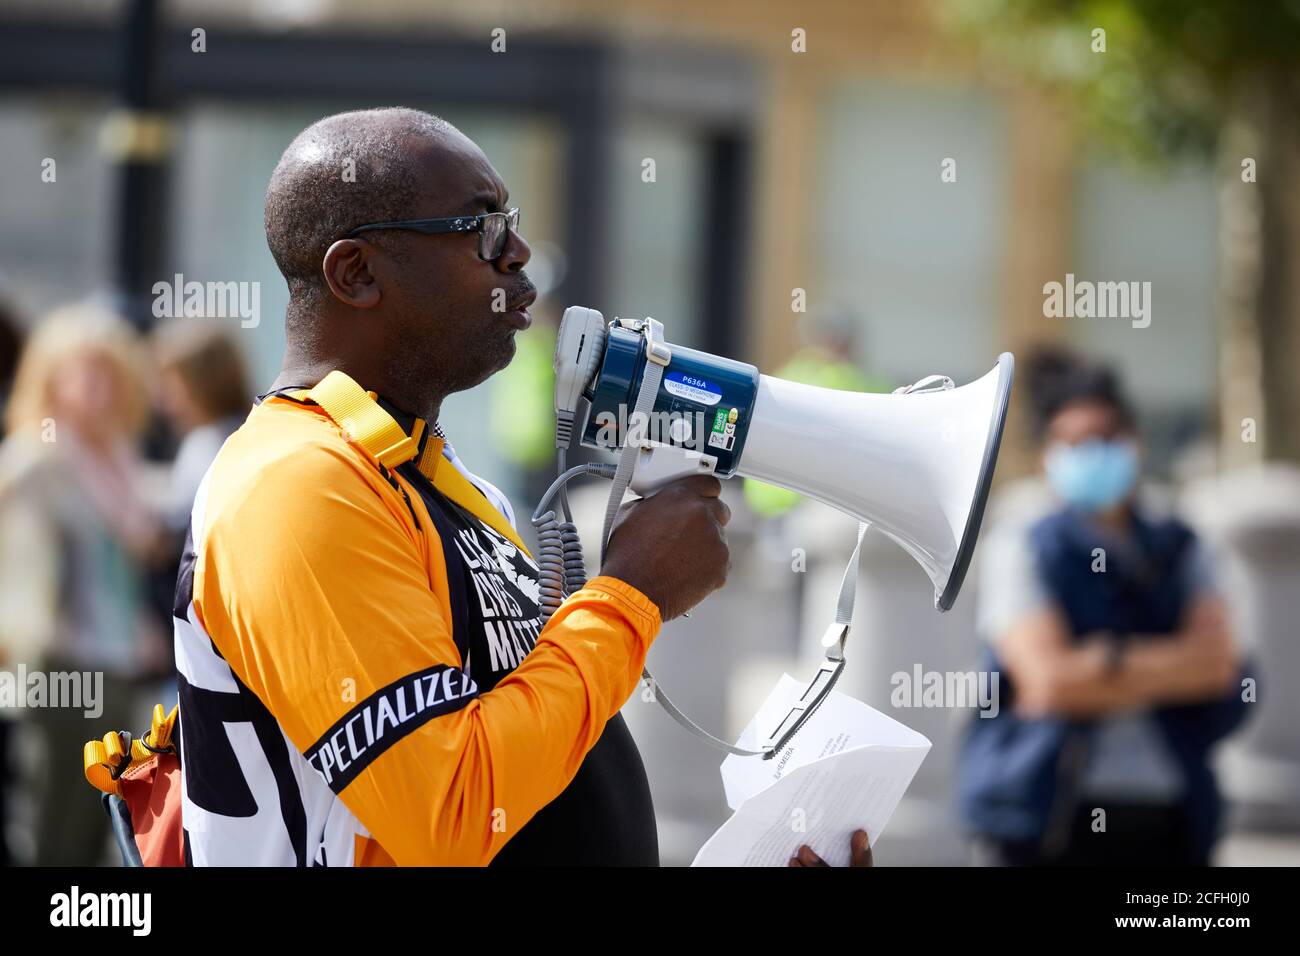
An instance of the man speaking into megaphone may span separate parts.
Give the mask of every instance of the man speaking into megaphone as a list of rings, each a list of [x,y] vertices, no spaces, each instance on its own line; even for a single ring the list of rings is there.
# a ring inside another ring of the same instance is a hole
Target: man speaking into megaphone
[[[510,362],[536,292],[523,270],[531,255],[502,180],[479,148],[454,127],[424,112],[388,108],[325,117],[291,143],[272,176],[266,199],[266,239],[289,288],[283,370],[216,458],[196,499],[176,602],[186,858],[196,865],[658,864],[656,828],[645,770],[619,711],[634,690],[661,622],[680,616],[724,584],[729,563],[719,479],[707,474],[674,481],[656,495],[623,506],[597,575],[542,624],[536,562],[516,532],[512,506],[493,485],[466,469],[437,423],[444,397],[476,386]],[[854,841],[855,860],[870,859],[864,835]],[[810,850],[797,863],[817,865]]]

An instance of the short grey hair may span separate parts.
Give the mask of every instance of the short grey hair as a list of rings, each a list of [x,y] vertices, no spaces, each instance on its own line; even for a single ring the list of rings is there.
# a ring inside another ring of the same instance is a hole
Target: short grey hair
[[[410,145],[412,138],[439,139],[460,131],[442,118],[411,108],[392,107],[340,113],[322,118],[299,133],[284,152],[271,177],[265,201],[265,225],[267,244],[294,298],[312,294],[323,286],[321,263],[330,245],[357,226],[370,222],[410,218],[420,193]]]

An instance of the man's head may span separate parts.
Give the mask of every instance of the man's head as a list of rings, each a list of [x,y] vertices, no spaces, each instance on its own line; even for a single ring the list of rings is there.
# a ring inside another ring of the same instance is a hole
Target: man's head
[[[523,271],[531,252],[523,239],[511,231],[498,259],[483,261],[476,234],[429,235],[400,229],[369,231],[344,239],[356,227],[376,222],[470,216],[507,209],[508,190],[481,150],[452,125],[430,114],[401,107],[338,114],[318,121],[299,134],[281,157],[268,186],[265,221],[268,245],[290,289],[287,331],[290,351],[305,359],[381,368],[384,381],[396,395],[447,394],[472,387],[509,363],[515,351],[514,334],[528,323],[526,309],[536,293]]]

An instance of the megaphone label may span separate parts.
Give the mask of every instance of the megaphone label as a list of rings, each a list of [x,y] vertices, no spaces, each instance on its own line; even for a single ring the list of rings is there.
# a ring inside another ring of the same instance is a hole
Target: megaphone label
[[[663,388],[673,396],[709,406],[717,404],[721,400],[722,392],[718,386],[704,379],[679,372],[668,372],[664,377]]]
[[[731,450],[734,444],[736,422],[738,415],[736,408],[720,409],[716,411],[711,432],[708,439],[708,446]]]

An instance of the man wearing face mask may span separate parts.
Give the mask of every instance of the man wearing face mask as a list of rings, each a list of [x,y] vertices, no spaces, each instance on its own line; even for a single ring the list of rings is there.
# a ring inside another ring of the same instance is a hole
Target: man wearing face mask
[[[1211,749],[1244,717],[1239,660],[1205,549],[1186,525],[1145,507],[1136,494],[1141,462],[1132,412],[1111,372],[1054,351],[1031,361],[1027,374],[1046,479],[1056,501],[1050,513],[1018,533],[991,536],[982,555],[979,626],[988,644],[987,668],[1001,673],[1000,706],[973,720],[963,749],[958,782],[964,815],[985,861],[1003,865],[1195,865],[1207,863],[1221,817],[1221,803],[1209,761]]]

